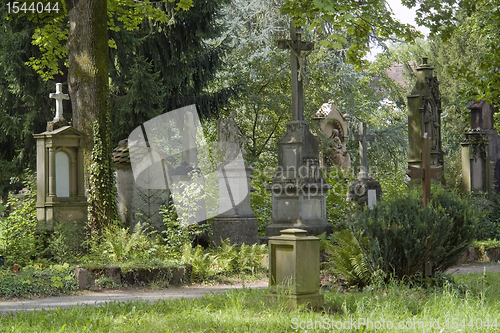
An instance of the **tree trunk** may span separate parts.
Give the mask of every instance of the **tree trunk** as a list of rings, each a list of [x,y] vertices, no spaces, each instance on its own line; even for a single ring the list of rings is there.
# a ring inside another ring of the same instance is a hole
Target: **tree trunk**
[[[89,220],[91,231],[96,232],[114,221],[116,215],[115,190],[112,162],[112,150],[108,87],[108,55],[107,0],[67,0],[69,15],[69,33],[67,45],[69,62],[68,79],[73,115],[73,126],[87,135],[85,146],[84,160],[85,170],[85,181],[89,205]]]

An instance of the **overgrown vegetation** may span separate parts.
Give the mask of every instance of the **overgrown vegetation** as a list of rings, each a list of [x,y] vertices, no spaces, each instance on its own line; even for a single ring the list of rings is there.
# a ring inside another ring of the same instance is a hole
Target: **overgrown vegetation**
[[[456,263],[459,257],[472,242],[479,220],[473,208],[470,198],[462,198],[439,187],[435,187],[429,207],[423,207],[417,192],[388,199],[379,203],[371,210],[367,209],[358,213],[348,225],[348,229],[337,232],[332,236],[327,252],[330,259],[330,269],[352,284],[365,285],[378,275],[387,278],[393,277],[400,279],[426,275],[425,266],[429,266],[433,273],[443,272]]]
[[[16,297],[53,296],[66,295],[78,289],[78,284],[71,267],[67,264],[62,265],[51,265],[46,268],[42,268],[41,265],[34,265],[23,267],[19,272],[15,272],[7,270],[0,270],[0,297]]]

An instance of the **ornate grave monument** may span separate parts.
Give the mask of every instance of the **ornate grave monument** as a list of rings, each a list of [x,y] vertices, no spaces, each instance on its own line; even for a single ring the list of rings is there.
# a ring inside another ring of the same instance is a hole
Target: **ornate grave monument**
[[[423,177],[436,179],[445,184],[443,170],[443,156],[441,136],[441,102],[437,78],[433,76],[433,68],[427,64],[427,57],[422,58],[422,64],[417,67],[417,81],[411,93],[408,97],[408,124],[409,146],[408,162],[409,174],[413,184],[418,184],[424,175],[413,170],[422,170],[423,160],[422,138],[425,136],[430,140],[429,165],[430,174]]]
[[[324,103],[318,111],[316,112],[315,119],[318,123],[320,129],[327,139],[327,146],[320,161],[321,166],[331,167],[334,165],[340,166],[347,169],[351,167],[351,159],[346,149],[346,145],[348,137],[348,119],[347,115],[342,114],[336,105],[331,100],[327,103]]]
[[[464,191],[469,192],[500,192],[500,137],[497,132],[493,129],[493,115],[495,111],[491,105],[484,101],[472,102],[468,107],[471,111],[471,128],[465,132],[466,139],[461,143],[462,147],[462,178]]]
[[[313,43],[301,41],[301,30],[291,23],[291,40],[282,40],[277,44],[280,48],[289,49],[291,53],[292,99],[292,121],[287,124],[287,131],[278,143],[278,169],[272,182],[268,188],[272,193],[272,224],[266,228],[266,236],[279,236],[282,229],[297,228],[306,230],[309,235],[318,235],[324,232],[331,232],[331,227],[326,221],[326,192],[331,188],[324,179],[319,168],[319,143],[315,136],[310,132],[308,123],[304,121],[303,112],[303,88],[302,83],[305,76],[301,52],[313,49]]]
[[[46,230],[52,230],[54,221],[61,222],[78,222],[83,223],[87,221],[87,202],[84,190],[83,143],[85,135],[71,126],[63,117],[63,99],[69,99],[68,94],[63,94],[61,90],[62,84],[56,83],[56,93],[51,93],[48,97],[56,99],[56,115],[53,121],[47,123],[47,131],[33,136],[37,139],[37,200],[36,204],[39,227]]]
[[[354,136],[354,140],[359,141],[360,167],[358,178],[350,182],[349,187],[349,191],[346,198],[350,201],[356,201],[361,207],[366,205],[371,209],[378,202],[381,200],[382,195],[382,191],[380,183],[370,177],[368,170],[368,159],[367,155],[368,141],[374,141],[374,135],[367,135],[365,122],[361,122],[359,125],[359,134]]]

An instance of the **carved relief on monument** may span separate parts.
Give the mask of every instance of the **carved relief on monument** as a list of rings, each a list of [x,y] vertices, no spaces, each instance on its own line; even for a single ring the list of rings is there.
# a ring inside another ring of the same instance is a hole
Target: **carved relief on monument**
[[[315,121],[316,119],[318,121],[319,129],[325,137],[323,144],[323,164],[329,167],[336,165],[341,166],[346,168],[350,168],[351,164],[350,156],[346,149],[346,145],[348,137],[348,117],[340,112],[339,108],[331,100],[327,103],[324,103],[316,113]]]

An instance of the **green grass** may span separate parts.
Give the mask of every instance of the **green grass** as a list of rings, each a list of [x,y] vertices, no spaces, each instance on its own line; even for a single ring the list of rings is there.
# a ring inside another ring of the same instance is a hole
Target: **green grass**
[[[313,325],[308,331],[319,332],[340,331],[323,325],[324,329],[314,329],[314,323],[320,328],[320,324],[351,321],[356,324],[356,329],[344,329],[340,332],[499,332],[500,327],[489,329],[465,326],[472,320],[481,319],[493,323],[494,318],[500,318],[500,285],[496,282],[500,277],[498,273],[455,276],[456,281],[467,287],[465,291],[452,285],[434,289],[413,289],[396,282],[382,288],[366,289],[362,292],[353,290],[349,292],[332,291],[325,294],[326,312],[318,313],[305,310],[292,312],[288,312],[282,300],[266,303],[265,290],[245,289],[241,291],[231,291],[226,294],[209,295],[197,300],[173,300],[154,303],[135,302],[123,303],[112,303],[102,307],[94,307],[90,306],[50,311],[39,311],[22,313],[0,317],[0,332],[180,332],[292,332],[301,324],[303,328]],[[423,323],[426,329],[398,329],[397,325],[400,321],[405,323]],[[370,320],[376,325],[386,322],[381,329],[362,328],[358,320]],[[393,323],[394,329],[389,329],[389,321]],[[432,323],[436,329],[428,328]],[[436,327],[439,319],[440,329]],[[299,329],[302,333],[308,330]]]

